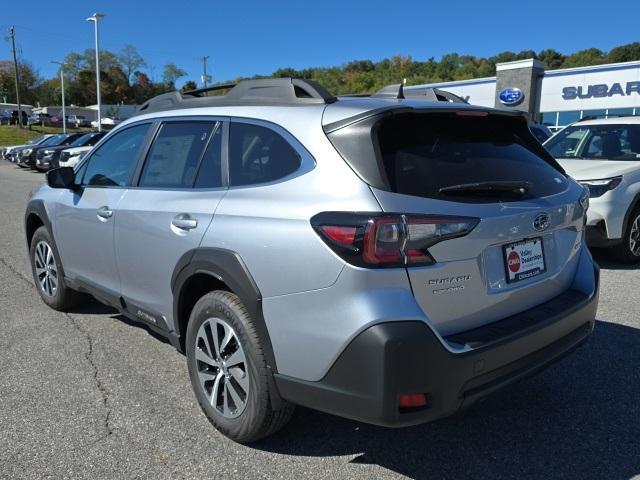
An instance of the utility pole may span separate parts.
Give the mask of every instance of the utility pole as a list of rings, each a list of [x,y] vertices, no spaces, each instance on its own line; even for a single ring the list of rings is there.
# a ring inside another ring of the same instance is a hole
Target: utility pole
[[[63,134],[66,134],[66,115],[65,98],[64,75],[64,63],[57,61],[51,61],[51,63],[58,64],[60,67],[61,92],[62,110],[62,116]]]
[[[18,111],[18,124],[19,128],[23,128],[22,121],[22,111],[20,99],[19,88],[19,74],[17,60],[15,45],[15,30],[13,26],[10,29],[10,35],[12,47],[13,56],[14,64],[14,74],[15,82],[16,96]]]
[[[101,112],[101,104],[100,81],[99,51],[99,44],[98,21],[104,18],[104,14],[99,13],[95,13],[90,17],[86,20],[94,23],[95,28],[94,32],[95,40],[95,48],[96,70],[96,85],[97,107],[97,113],[98,131],[101,132],[102,130],[101,119],[102,121]]]
[[[203,74],[201,78],[203,85],[204,88],[207,88],[208,84],[208,83],[211,79],[211,76],[207,74],[207,60],[211,57],[207,56],[203,56],[202,58],[203,64]]]

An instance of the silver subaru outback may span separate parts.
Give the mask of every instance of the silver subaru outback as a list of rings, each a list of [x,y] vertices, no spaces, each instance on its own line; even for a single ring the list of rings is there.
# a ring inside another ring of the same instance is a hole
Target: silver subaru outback
[[[387,87],[368,97],[335,97],[317,84],[298,78],[243,81],[223,95],[203,95],[203,91],[164,94],[143,104],[138,115],[113,130],[76,166],[49,171],[46,184],[29,201],[25,218],[27,243],[39,296],[52,308],[65,310],[90,295],[165,336],[186,356],[194,392],[205,414],[219,431],[238,442],[252,442],[282,428],[296,404],[382,426],[409,426],[446,416],[547,365],[580,345],[593,330],[598,298],[598,269],[584,243],[588,191],[571,179],[535,139],[520,114],[471,106],[444,91],[407,92],[399,85]]]

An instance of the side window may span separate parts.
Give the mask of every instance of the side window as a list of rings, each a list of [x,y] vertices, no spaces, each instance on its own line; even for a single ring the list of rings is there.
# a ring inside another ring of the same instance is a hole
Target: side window
[[[193,186],[199,164],[214,124],[209,122],[180,122],[163,124],[148,154],[140,179],[139,185],[145,187],[184,188],[188,188]]]
[[[115,134],[95,152],[91,156],[86,167],[82,184],[89,186],[125,186],[135,166],[140,150],[151,124],[140,124],[123,130]]]
[[[196,179],[195,188],[217,188],[223,186],[222,177],[222,138],[223,124],[219,122],[215,125],[214,130],[201,163]]]
[[[256,125],[240,123],[231,123],[229,146],[229,164],[230,186],[237,186],[271,182],[286,176],[292,173],[300,167],[301,157],[285,139],[277,133],[270,129]]]

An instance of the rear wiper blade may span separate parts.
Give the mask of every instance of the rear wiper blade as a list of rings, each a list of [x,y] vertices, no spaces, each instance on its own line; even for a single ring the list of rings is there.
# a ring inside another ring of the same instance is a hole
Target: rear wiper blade
[[[438,193],[449,194],[480,193],[486,194],[495,193],[509,193],[523,195],[532,188],[531,182],[523,181],[488,181],[486,182],[481,182],[453,185],[440,188]]]

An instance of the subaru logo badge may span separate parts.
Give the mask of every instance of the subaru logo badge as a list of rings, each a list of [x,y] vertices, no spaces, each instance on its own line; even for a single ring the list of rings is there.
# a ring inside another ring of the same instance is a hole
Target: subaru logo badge
[[[536,231],[542,231],[547,229],[550,225],[550,218],[548,214],[544,212],[539,214],[535,217],[535,218],[533,222],[533,226]]]
[[[524,93],[518,88],[508,88],[501,91],[499,95],[499,99],[502,104],[507,105],[515,105],[521,102],[524,98]]]

